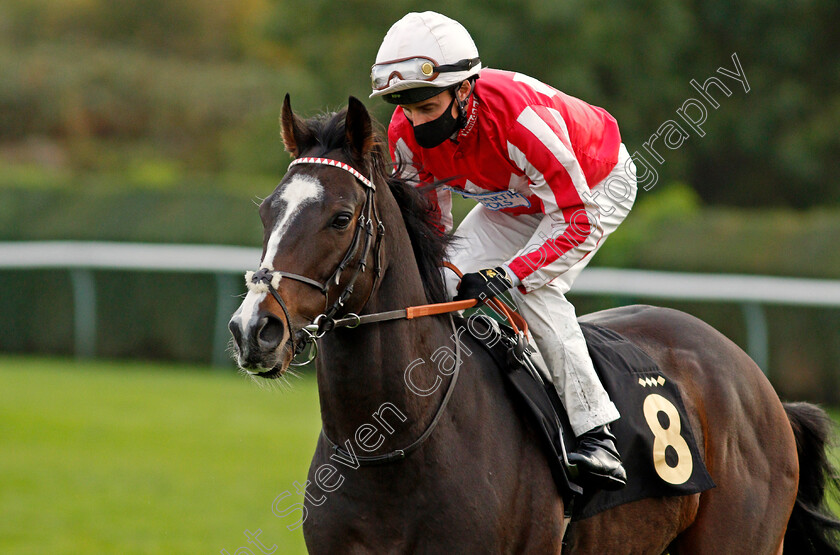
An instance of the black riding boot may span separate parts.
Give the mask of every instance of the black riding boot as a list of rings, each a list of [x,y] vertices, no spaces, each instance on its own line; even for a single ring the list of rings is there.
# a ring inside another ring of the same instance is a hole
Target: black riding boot
[[[626,472],[622,465],[619,454],[615,445],[615,436],[610,432],[608,424],[591,430],[578,437],[577,451],[568,454],[569,464],[577,465],[587,481],[599,489],[616,490],[626,485]]]

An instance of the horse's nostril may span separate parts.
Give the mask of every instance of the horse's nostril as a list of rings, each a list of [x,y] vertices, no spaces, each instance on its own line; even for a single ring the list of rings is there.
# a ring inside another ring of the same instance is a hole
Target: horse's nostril
[[[271,315],[269,315],[263,318],[263,322],[258,333],[258,340],[262,349],[273,349],[280,345],[284,334],[284,325],[279,319]]]
[[[235,343],[238,347],[242,347],[242,332],[240,324],[235,320],[231,320],[228,327],[233,337]]]

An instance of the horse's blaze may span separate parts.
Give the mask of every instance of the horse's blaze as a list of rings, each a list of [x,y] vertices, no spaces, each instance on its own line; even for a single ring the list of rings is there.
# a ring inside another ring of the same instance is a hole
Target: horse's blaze
[[[288,369],[294,357],[290,325],[269,293],[267,284],[253,283],[253,272],[247,272],[246,281],[249,291],[232,320],[242,331],[242,341],[236,341],[238,352],[238,365],[253,375],[264,377],[278,377]],[[323,202],[325,191],[319,179],[309,175],[297,175],[290,178],[284,185],[282,190],[270,204],[276,215],[271,232],[265,244],[265,253],[259,267],[272,271],[275,267],[275,259],[282,248],[289,230],[293,229],[307,207]],[[282,325],[282,334],[277,338],[277,329],[265,329],[265,315],[269,315]],[[281,276],[275,273],[272,284],[275,289],[279,289]]]

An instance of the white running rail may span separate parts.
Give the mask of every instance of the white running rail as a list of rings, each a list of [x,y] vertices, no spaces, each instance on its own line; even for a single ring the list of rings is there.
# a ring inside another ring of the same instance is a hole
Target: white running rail
[[[93,272],[97,270],[119,270],[156,271],[215,274],[217,286],[213,362],[217,365],[231,364],[224,350],[228,342],[227,321],[238,303],[237,296],[245,290],[240,276],[247,270],[258,267],[261,253],[257,248],[227,246],[57,241],[53,242],[0,242],[0,269],[35,270],[41,269],[68,270],[73,284],[75,347],[77,356],[90,357],[95,354],[96,336],[96,286]],[[766,371],[768,359],[767,325],[761,305],[790,305],[828,307],[840,307],[840,280],[829,280],[726,274],[702,274],[601,268],[587,268],[576,281],[570,295],[610,295],[631,298],[740,303],[746,320],[748,351],[755,361]]]

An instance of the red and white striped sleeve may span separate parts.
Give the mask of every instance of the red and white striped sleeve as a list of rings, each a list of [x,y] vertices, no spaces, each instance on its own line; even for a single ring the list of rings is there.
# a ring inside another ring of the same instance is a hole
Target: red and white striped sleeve
[[[526,106],[510,126],[507,145],[509,159],[531,180],[531,190],[542,202],[545,216],[526,246],[506,264],[520,280],[526,292],[546,284],[584,258],[595,248],[603,233],[599,218],[598,208],[590,194],[586,176],[571,142],[567,125],[560,112],[556,108],[540,105]]]

